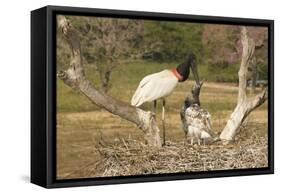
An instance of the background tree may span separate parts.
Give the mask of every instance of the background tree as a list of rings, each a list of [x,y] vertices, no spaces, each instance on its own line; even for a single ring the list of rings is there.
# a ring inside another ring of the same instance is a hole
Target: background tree
[[[267,28],[262,28],[250,27],[248,28],[249,34],[253,39],[255,43],[255,51],[252,62],[249,69],[250,70],[251,90],[252,93],[255,93],[256,83],[257,85],[257,80],[261,79],[262,80],[267,80],[268,76],[267,78],[268,54],[267,56],[268,45]]]
[[[191,50],[197,55],[199,60],[201,59],[202,48],[201,39],[203,24],[198,24],[177,22],[149,21],[145,21],[145,34],[144,39],[146,47],[146,51],[145,56],[150,59],[162,62],[164,61],[167,62],[178,62],[183,60],[186,56],[187,51]]]
[[[223,25],[210,24],[206,24],[204,27],[202,35],[202,42],[204,49],[204,55],[207,60],[206,62],[210,65],[210,69],[212,69],[214,65],[215,66],[222,68],[223,68],[230,64],[237,62],[237,60],[242,51],[240,45],[238,44],[240,37],[240,31],[239,26]]]
[[[235,25],[223,25],[205,24],[203,28],[202,37],[203,52],[204,56],[204,61],[203,65],[207,65],[209,73],[214,73],[217,75],[215,81],[223,82],[228,81],[232,82],[237,80],[236,72],[238,71],[239,65],[241,58],[243,46],[242,45],[240,33],[240,27]],[[255,54],[254,61],[250,64],[249,69],[250,71],[248,76],[248,80],[252,80],[257,78],[257,75],[259,75],[259,79],[267,79],[267,29],[262,27],[248,27],[248,32],[250,37],[254,40],[256,49]]]
[[[115,68],[129,60],[140,57],[140,48],[143,37],[143,20],[121,19],[94,17],[70,17],[69,18],[77,29],[82,45],[83,43],[84,64],[94,68],[98,72],[100,79],[100,88],[106,93],[110,87],[110,81],[112,72]],[[58,55],[61,57],[57,60],[59,64],[65,64],[66,59],[69,58],[70,51],[60,37],[58,44]]]

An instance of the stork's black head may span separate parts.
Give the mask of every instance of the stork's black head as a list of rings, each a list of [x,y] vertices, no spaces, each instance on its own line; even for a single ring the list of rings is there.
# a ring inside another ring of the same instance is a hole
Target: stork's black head
[[[193,52],[188,52],[187,56],[185,61],[179,65],[178,65],[176,69],[178,73],[184,78],[179,81],[182,82],[186,80],[189,76],[190,72],[190,68],[194,68],[192,67],[196,65],[196,57]]]

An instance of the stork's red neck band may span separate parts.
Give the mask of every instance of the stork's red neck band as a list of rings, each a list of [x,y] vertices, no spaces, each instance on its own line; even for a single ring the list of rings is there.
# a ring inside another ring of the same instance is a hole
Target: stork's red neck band
[[[176,68],[172,69],[171,68],[172,73],[177,77],[178,81],[182,81],[183,79],[184,78],[180,75],[176,69]]]

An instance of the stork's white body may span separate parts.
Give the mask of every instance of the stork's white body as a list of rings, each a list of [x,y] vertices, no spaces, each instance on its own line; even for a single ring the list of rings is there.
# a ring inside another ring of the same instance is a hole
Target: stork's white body
[[[171,70],[164,70],[162,71],[157,73],[151,74],[143,78],[140,83],[135,93],[132,98],[131,103],[131,105],[138,107],[144,103],[147,102],[151,102],[155,100],[162,99],[170,95],[177,85],[178,83],[178,79]]]
[[[150,102],[154,101],[154,110],[156,113],[156,100],[161,99],[163,100],[162,109],[162,115],[163,137],[163,145],[165,145],[165,97],[166,97],[171,94],[177,85],[179,80],[177,76],[170,70],[164,70],[162,71],[157,73],[151,74],[143,78],[140,83],[135,93],[132,98],[131,103],[132,106],[140,107],[142,104],[146,102]]]

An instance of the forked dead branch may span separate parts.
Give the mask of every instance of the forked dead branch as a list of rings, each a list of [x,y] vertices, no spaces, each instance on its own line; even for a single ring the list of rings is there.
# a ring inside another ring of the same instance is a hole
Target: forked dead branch
[[[247,97],[247,77],[248,71],[250,64],[253,59],[253,57],[255,50],[255,42],[248,35],[246,27],[242,27],[241,32],[241,39],[243,47],[242,59],[241,62],[240,69],[238,73],[239,81],[238,95],[237,104],[227,123],[220,136],[220,138],[223,142],[227,143],[234,140],[234,138],[243,122],[248,115],[255,109],[264,103],[268,98],[268,89],[267,87],[259,94],[254,97],[250,98]]]
[[[71,49],[71,56],[69,68],[65,71],[58,72],[58,77],[67,85],[74,89],[80,92],[87,97],[87,98],[100,107],[101,107],[113,114],[117,115],[124,119],[136,124],[144,133],[147,141],[150,146],[157,148],[161,147],[161,141],[159,133],[159,129],[157,125],[155,120],[155,116],[152,112],[143,110],[139,108],[133,107],[126,103],[113,98],[103,92],[99,91],[85,78],[85,74],[83,66],[81,47],[78,34],[76,30],[67,19],[63,16],[57,16],[58,26],[61,30]]]

